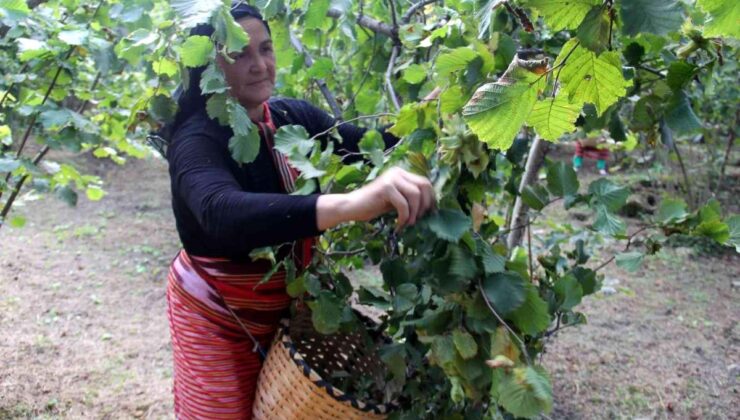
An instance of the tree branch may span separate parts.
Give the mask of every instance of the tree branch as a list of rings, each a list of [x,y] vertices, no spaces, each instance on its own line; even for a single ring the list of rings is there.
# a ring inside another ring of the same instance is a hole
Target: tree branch
[[[329,89],[328,86],[323,78],[316,78],[315,80],[323,95],[333,112],[335,119],[340,120],[342,119],[342,112],[334,96]],[[290,41],[291,43],[298,53],[303,54],[306,66],[310,68],[313,64],[313,59],[305,49],[300,41],[291,30],[290,32]]]
[[[524,232],[523,228],[527,226],[526,221],[528,208],[521,198],[521,193],[525,187],[533,183],[542,164],[548,149],[548,142],[544,141],[537,135],[530,148],[528,155],[524,173],[521,180],[518,190],[519,194],[516,199],[510,224],[510,232],[507,238],[507,246],[509,250],[521,244]]]
[[[435,3],[438,0],[422,0],[413,4],[404,14],[401,19],[401,22],[405,24],[409,23],[411,18],[416,12],[424,7],[429,4]]]
[[[369,17],[362,15],[358,17],[357,22],[360,26],[364,27],[374,32],[383,34],[393,39],[397,39],[398,35],[396,30],[392,26]],[[326,16],[336,19],[342,18],[342,13],[336,9],[329,9]]]
[[[393,69],[395,65],[395,62],[400,52],[400,48],[398,45],[394,45],[391,54],[386,72],[385,77],[386,88],[396,112],[400,111],[401,106],[399,100],[396,95],[395,91],[392,84],[392,79]]]

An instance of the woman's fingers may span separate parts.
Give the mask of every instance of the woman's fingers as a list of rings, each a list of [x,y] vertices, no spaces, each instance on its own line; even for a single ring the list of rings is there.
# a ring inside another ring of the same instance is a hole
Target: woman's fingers
[[[415,184],[420,191],[421,197],[420,209],[418,214],[418,218],[423,217],[426,212],[433,208],[436,203],[435,192],[432,183],[428,178],[410,173],[411,172],[404,172],[403,175],[406,179]]]
[[[409,212],[408,224],[413,225],[419,217],[422,205],[422,194],[419,187],[414,183],[407,180],[402,177],[398,177],[400,178],[394,181],[399,191],[402,193],[408,204]]]
[[[398,214],[397,221],[396,231],[399,231],[407,222],[409,218],[409,204],[404,196],[396,187],[393,183],[389,183],[386,189],[386,195],[388,200]]]

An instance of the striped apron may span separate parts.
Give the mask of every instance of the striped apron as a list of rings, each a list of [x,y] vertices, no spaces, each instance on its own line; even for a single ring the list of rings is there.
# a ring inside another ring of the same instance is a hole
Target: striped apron
[[[264,276],[272,267],[268,261],[238,262],[226,259],[194,256],[182,250],[170,265],[167,290],[168,312],[174,359],[174,406],[177,419],[251,419],[257,381],[263,358],[252,339],[259,342],[261,350],[267,350],[277,329],[280,318],[284,316],[292,300],[285,290],[286,271],[278,270],[266,282],[259,284]],[[299,174],[289,163],[286,157],[273,148],[274,126],[270,117],[269,108],[264,103],[265,121],[259,124],[260,132],[270,149],[284,192],[289,193],[295,190],[295,181]],[[300,259],[297,264],[304,267],[310,261],[313,242],[313,238],[298,241]]]

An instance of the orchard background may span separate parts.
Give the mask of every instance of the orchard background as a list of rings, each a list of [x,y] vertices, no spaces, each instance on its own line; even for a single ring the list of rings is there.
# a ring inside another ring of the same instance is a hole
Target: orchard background
[[[389,369],[387,397],[400,404],[399,417],[656,417],[731,418],[738,403],[737,279],[739,275],[738,157],[733,148],[738,117],[737,49],[740,5],[728,0],[672,1],[642,0],[508,1],[254,1],[271,23],[278,63],[278,95],[308,99],[343,120],[373,127],[388,125],[404,141],[384,154],[376,131],[370,131],[360,146],[365,161],[347,166],[297,126],[280,129],[276,143],[303,172],[301,191],[346,191],[374,178],[382,168],[400,164],[435,181],[441,211],[395,236],[391,218],[341,227],[323,235],[313,269],[289,278],[289,291],[308,300],[317,329],[327,333],[356,326],[350,305],[386,312],[385,332],[395,341],[379,351]],[[5,417],[171,417],[171,366],[164,297],[165,269],[179,247],[170,211],[166,164],[143,139],[174,115],[172,94],[188,67],[207,66],[202,89],[210,93],[209,114],[235,129],[230,146],[234,158],[247,163],[256,153],[255,132],[242,108],[230,99],[220,74],[211,64],[216,55],[240,49],[249,40],[228,15],[228,3],[186,1],[42,1],[0,0],[0,148],[0,322],[4,339],[0,345],[0,416]],[[608,131],[613,151],[609,178],[571,169],[572,140]],[[218,29],[213,37],[187,37],[187,28],[208,20]],[[436,102],[418,101],[437,86],[443,91]],[[270,257],[268,248],[254,257]]]

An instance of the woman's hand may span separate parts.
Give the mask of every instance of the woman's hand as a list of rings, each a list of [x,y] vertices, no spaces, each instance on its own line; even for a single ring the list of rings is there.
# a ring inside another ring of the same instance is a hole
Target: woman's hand
[[[400,230],[405,226],[414,224],[436,205],[434,190],[431,183],[427,178],[414,174],[397,167],[388,170],[366,186],[346,194],[330,194],[319,197],[317,204],[317,220],[319,229],[324,230],[348,221],[367,221],[393,210],[398,214],[396,230]]]

